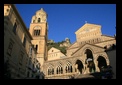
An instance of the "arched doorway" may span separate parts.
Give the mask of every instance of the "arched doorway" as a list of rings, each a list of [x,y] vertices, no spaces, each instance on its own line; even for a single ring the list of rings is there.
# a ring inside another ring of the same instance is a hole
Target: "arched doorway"
[[[86,49],[85,54],[86,54],[86,58],[85,63],[87,67],[85,68],[89,68],[89,72],[92,73],[96,72],[95,71],[95,64],[94,64],[92,51],[88,49]]]
[[[105,58],[103,56],[99,56],[97,60],[98,62],[98,66],[100,70],[100,73],[103,67],[107,67],[107,64]]]
[[[82,62],[79,60],[76,61],[76,67],[77,65],[76,69],[80,72],[81,75],[83,72],[83,67],[84,69]]]

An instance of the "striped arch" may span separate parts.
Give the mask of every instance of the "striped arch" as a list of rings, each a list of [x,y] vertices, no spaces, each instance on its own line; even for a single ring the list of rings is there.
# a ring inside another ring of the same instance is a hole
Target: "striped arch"
[[[84,60],[80,58],[76,58],[73,63],[75,65],[77,60],[79,60],[84,63]]]
[[[107,55],[102,54],[98,54],[100,55],[97,55],[96,62],[97,60],[97,66],[99,69],[101,71],[103,67],[107,67],[110,63],[108,58]]]
[[[84,66],[83,61],[82,59],[76,59],[75,62],[75,72],[80,72],[82,74],[84,70]]]
[[[94,62],[95,56],[93,55],[94,53],[93,49],[89,47],[87,47],[83,49],[85,51],[83,51],[85,58],[85,69],[89,69],[88,72],[90,73],[94,73],[96,70],[95,63]]]
[[[87,49],[91,50],[92,54],[94,54],[94,50],[90,47],[87,47],[83,49],[82,54],[86,54],[85,53]]]

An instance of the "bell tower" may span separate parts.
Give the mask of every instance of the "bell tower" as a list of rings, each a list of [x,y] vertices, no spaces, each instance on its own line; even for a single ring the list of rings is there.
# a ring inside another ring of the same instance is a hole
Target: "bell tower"
[[[34,47],[37,51],[37,55],[36,55],[39,62],[40,62],[41,66],[43,66],[44,61],[48,60],[47,59],[47,43],[46,45],[47,41],[48,38],[47,35],[48,30],[47,32],[48,28],[47,19],[47,15],[45,11],[44,12],[43,8],[42,8],[36,12],[34,16],[32,16],[32,19],[30,25],[29,31],[33,39],[32,41],[31,41],[34,46]]]

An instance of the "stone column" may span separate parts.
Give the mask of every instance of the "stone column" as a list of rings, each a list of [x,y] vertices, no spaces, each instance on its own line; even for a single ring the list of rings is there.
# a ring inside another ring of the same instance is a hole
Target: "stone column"
[[[83,70],[82,74],[86,74],[87,65],[84,61],[83,63]]]
[[[66,70],[64,69],[67,67],[63,67],[63,74],[66,74]]]
[[[107,66],[110,65],[109,59],[107,58],[108,59],[105,58],[107,65]]]
[[[94,60],[94,61],[96,72],[100,72],[100,70],[98,66],[98,61]]]
[[[73,63],[72,68],[72,72],[75,73],[75,65]]]
[[[75,64],[76,72],[80,74],[80,71],[78,69],[78,64]]]
[[[58,69],[54,68],[54,75],[57,75],[57,70]]]

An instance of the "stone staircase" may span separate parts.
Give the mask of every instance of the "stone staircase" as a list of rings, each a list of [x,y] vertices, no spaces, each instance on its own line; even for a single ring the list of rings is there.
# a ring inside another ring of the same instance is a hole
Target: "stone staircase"
[[[90,78],[94,78],[94,76],[89,74],[76,74],[74,77],[74,79],[85,79]]]

